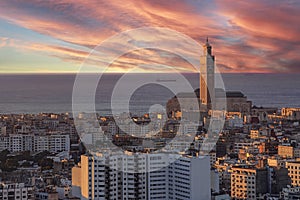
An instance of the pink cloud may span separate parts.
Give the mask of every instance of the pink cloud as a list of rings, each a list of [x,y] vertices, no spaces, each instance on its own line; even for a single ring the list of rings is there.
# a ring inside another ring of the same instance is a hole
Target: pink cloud
[[[8,45],[8,38],[0,38],[0,48],[5,46]]]
[[[60,1],[47,1],[35,0],[28,2],[13,0],[0,2],[0,18],[26,28],[70,43],[92,48],[113,34],[129,29],[146,26],[158,26],[170,28],[186,34],[202,43],[208,35],[211,39],[218,63],[222,72],[278,72],[299,71],[300,59],[297,54],[300,46],[300,40],[299,11],[300,5],[297,1],[275,2],[270,0],[258,1],[246,1],[218,0],[214,1],[172,0],[164,1],[134,0],[120,1],[122,0],[101,1],[97,0],[85,1],[66,0]],[[31,44],[28,50],[41,51],[60,58],[68,62],[81,62],[88,52],[62,46],[56,46],[52,44]],[[136,57],[140,52],[135,52],[124,57],[115,67],[121,70],[135,62],[141,64],[150,63],[163,64],[163,58],[156,54],[150,59],[142,61]],[[180,64],[180,68],[189,70],[188,66],[183,64],[174,57],[170,65]],[[0,39],[0,47],[5,43]]]

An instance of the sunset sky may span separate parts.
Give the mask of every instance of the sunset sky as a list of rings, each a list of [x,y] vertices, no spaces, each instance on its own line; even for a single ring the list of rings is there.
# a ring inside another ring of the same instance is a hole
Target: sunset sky
[[[107,38],[117,33],[135,28],[152,26],[169,28],[187,35],[202,44],[203,44],[208,36],[213,47],[213,51],[216,56],[217,65],[220,70],[227,73],[256,72],[293,73],[300,72],[300,0],[253,0],[249,1],[223,0],[94,0],[83,1],[73,0],[50,1],[38,0],[24,1],[20,0],[0,0],[0,73],[45,73],[76,72],[85,58],[93,48]],[[126,68],[126,61],[130,62],[134,59],[124,59],[122,64],[115,68],[115,72],[122,72],[122,68]],[[159,71],[158,67],[141,71]],[[162,55],[156,55],[152,60],[162,59]],[[159,54],[164,52],[155,52]],[[163,62],[158,60],[157,63]]]

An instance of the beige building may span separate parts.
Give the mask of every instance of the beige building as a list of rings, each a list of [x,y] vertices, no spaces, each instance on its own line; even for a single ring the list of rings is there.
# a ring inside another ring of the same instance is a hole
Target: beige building
[[[79,197],[81,196],[81,190],[85,190],[83,189],[85,188],[81,188],[81,177],[84,175],[81,175],[81,163],[78,163],[78,166],[74,166],[72,169],[72,194],[75,196]],[[82,161],[80,162],[84,162],[86,161]],[[85,191],[82,191],[83,192]]]
[[[291,146],[279,145],[278,148],[278,154],[280,157],[287,158],[293,158],[294,156],[294,148]]]
[[[90,171],[89,173],[89,164],[91,161],[88,159],[93,159],[86,156],[81,156],[81,162],[79,165],[72,168],[72,193],[74,196],[78,196],[86,199],[90,199],[89,198],[91,191],[89,191],[90,185],[91,173],[94,171]]]
[[[286,161],[281,158],[275,157],[271,158],[268,158],[267,162],[268,166],[273,167],[279,168],[282,167],[284,168],[286,163]]]
[[[256,196],[259,194],[263,194],[267,192],[267,182],[266,184],[267,176],[267,172],[265,169],[261,169],[237,167],[232,167],[231,180],[231,195],[232,199],[241,200],[256,200]]]
[[[300,108],[282,108],[281,112],[282,116],[283,116],[291,120],[300,120]]]
[[[291,182],[292,186],[300,186],[300,163],[299,161],[295,161],[293,162],[286,162],[286,167],[288,170],[288,174],[291,179],[292,183]]]
[[[294,146],[279,145],[278,148],[278,155],[283,158],[292,158],[297,159],[295,158],[300,158],[300,149],[298,148],[292,147]]]
[[[252,139],[256,139],[260,137],[260,133],[259,130],[253,129],[251,130],[250,131],[250,138]]]

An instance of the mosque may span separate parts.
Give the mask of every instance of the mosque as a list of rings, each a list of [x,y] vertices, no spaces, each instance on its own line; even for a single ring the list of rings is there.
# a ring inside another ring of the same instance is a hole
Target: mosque
[[[227,108],[226,109],[228,114],[237,113],[241,116],[245,116],[251,113],[252,102],[248,100],[246,96],[242,92],[238,91],[225,91],[222,89],[215,87],[215,57],[212,52],[212,47],[209,42],[207,37],[206,43],[203,46],[203,54],[200,58],[200,73],[201,71],[199,89],[195,90],[196,95],[197,95],[200,107],[200,112],[207,112],[213,108],[213,103],[217,102],[221,99],[218,97],[222,96],[226,98],[226,103]],[[170,110],[178,110],[178,102],[173,97],[168,103],[167,107]],[[195,95],[189,95],[186,93],[176,95],[186,99],[185,101],[188,102],[188,99]]]
[[[202,105],[206,105],[208,109],[212,108],[212,104],[214,101],[218,102],[218,97],[220,93],[225,92],[226,101],[227,105],[227,112],[230,113],[235,112],[240,113],[243,115],[247,115],[251,113],[252,102],[247,100],[247,98],[242,92],[238,91],[224,91],[221,89],[215,87],[215,57],[212,53],[212,47],[209,43],[208,38],[203,46],[203,55],[200,59],[200,69],[201,73],[200,80],[200,93],[199,97]]]

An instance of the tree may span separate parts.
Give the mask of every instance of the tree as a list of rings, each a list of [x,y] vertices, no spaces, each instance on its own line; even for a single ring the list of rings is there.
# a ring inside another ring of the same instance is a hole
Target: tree
[[[23,163],[22,166],[23,167],[31,167],[33,165],[29,162],[27,161]]]
[[[0,160],[1,162],[5,162],[7,159],[8,154],[10,154],[10,152],[6,149],[0,152]]]
[[[4,171],[12,172],[12,171],[16,170],[19,166],[18,162],[17,160],[13,158],[11,158],[7,159],[4,163],[1,163],[4,165],[1,165],[1,169]]]
[[[38,161],[38,165],[41,166],[42,170],[48,170],[53,168],[53,160],[49,158],[44,158]]]
[[[35,155],[33,159],[33,160],[35,163],[40,161],[42,159],[50,155],[50,152],[46,151],[42,151],[44,152],[41,152]]]

